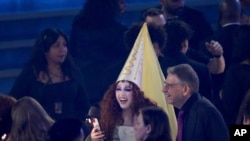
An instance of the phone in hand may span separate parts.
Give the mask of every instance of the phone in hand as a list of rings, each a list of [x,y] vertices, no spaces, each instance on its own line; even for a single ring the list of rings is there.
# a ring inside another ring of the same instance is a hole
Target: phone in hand
[[[100,125],[98,119],[96,118],[90,117],[86,119],[87,123],[88,123],[94,127],[98,128],[100,132],[101,130]]]

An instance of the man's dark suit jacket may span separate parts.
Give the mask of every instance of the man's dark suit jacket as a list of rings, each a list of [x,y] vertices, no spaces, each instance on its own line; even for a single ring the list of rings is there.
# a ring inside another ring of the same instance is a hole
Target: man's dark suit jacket
[[[224,82],[225,77],[225,73],[234,61],[233,58],[234,43],[236,31],[237,31],[240,25],[238,24],[232,24],[223,27],[216,32],[213,37],[213,40],[215,40],[219,42],[223,48],[223,55],[225,60],[225,64],[226,64],[224,73],[220,74],[214,74],[210,76],[212,76],[214,92],[215,103],[217,107],[221,107],[221,103],[219,98],[219,94],[222,88],[222,86]]]
[[[220,113],[212,103],[204,97],[197,93],[193,93],[189,99],[186,102],[181,109],[182,110],[184,111],[183,133],[182,137],[184,141],[229,141],[229,137],[227,129],[225,123],[221,114]]]

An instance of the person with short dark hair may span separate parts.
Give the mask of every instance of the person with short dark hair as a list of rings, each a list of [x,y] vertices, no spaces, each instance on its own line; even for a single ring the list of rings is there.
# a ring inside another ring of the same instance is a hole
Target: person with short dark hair
[[[228,141],[229,137],[227,129],[222,116],[215,106],[207,99],[199,94],[199,79],[195,71],[190,65],[186,64],[180,64],[167,69],[167,73],[165,84],[163,88],[163,91],[165,95],[166,101],[174,106],[180,110],[178,114],[178,128],[177,141]]]
[[[222,106],[221,101],[219,97],[220,92],[223,86],[224,81],[226,72],[233,62],[234,41],[235,35],[237,31],[240,26],[240,4],[238,0],[221,0],[219,4],[219,21],[220,27],[215,33],[212,38],[214,40],[218,41],[221,45],[223,49],[223,55],[225,62],[225,71],[219,74],[212,74],[213,87],[214,97],[214,101],[217,107],[222,111],[221,104]]]

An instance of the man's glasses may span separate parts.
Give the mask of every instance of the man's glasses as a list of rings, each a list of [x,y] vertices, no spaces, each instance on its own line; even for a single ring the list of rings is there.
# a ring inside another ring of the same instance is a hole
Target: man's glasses
[[[184,83],[172,83],[174,84],[166,83],[165,81],[164,86],[165,88],[170,89],[177,85],[184,85]]]

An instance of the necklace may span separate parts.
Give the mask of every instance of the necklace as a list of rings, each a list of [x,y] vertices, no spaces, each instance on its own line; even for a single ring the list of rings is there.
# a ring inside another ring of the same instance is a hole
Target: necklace
[[[49,78],[48,83],[51,83],[49,84],[54,83],[65,81],[65,75],[62,73],[56,74],[49,71],[47,74],[48,76],[48,80]]]
[[[50,72],[49,71],[49,75],[55,77],[59,78],[63,78],[63,77],[62,73],[58,74],[57,74]]]

